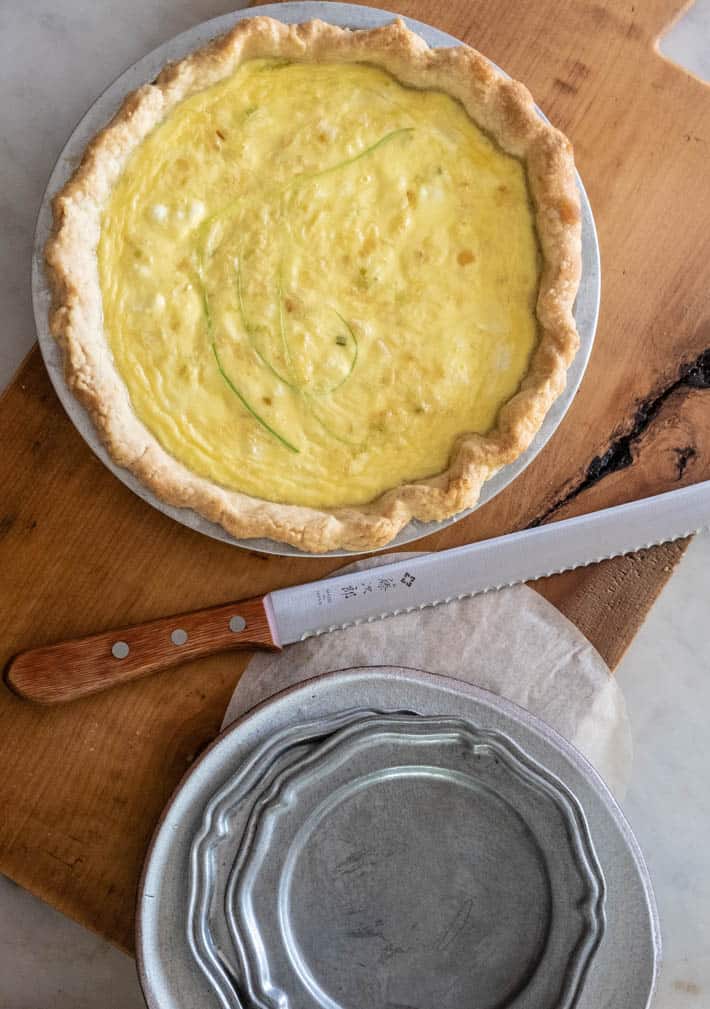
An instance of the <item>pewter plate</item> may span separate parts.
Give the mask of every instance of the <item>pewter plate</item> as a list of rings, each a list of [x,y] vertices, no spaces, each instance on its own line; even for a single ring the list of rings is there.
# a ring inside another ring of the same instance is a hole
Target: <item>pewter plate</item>
[[[341,1009],[413,1002],[450,1009],[465,1005],[488,1009],[528,1005],[570,1009],[603,932],[603,882],[583,818],[571,797],[498,734],[480,732],[459,719],[393,715],[357,720],[280,774],[254,804],[230,875],[225,907],[248,1004],[261,1009]]]
[[[141,884],[137,914],[137,949],[140,978],[150,1009],[223,1009],[227,1007],[297,1009],[449,1009],[568,1009],[647,1008],[654,986],[659,948],[657,917],[646,868],[625,820],[598,776],[574,749],[545,724],[510,703],[461,682],[413,670],[386,667],[336,672],[279,694],[232,726],[202,757],[175,794],[154,837]]]
[[[224,903],[234,860],[235,844],[243,835],[256,798],[266,790],[282,772],[292,767],[322,742],[330,738],[341,729],[359,720],[375,716],[377,712],[365,709],[356,709],[283,729],[254,750],[229,780],[211,799],[206,808],[201,826],[191,846],[189,878],[189,910],[187,920],[188,940],[193,957],[217,995],[221,1005],[228,1008],[240,1004],[242,984],[239,978],[239,966]]]
[[[211,800],[191,851],[188,935],[193,955],[224,1006],[315,1006],[380,1005],[405,996],[415,977],[421,998],[440,1009],[465,1004],[510,1006],[541,1003],[552,1009],[570,1006],[603,933],[603,881],[583,816],[572,796],[502,736],[476,730],[460,720],[356,711],[287,729],[258,750]],[[287,979],[275,984],[280,971]]]
[[[44,194],[36,226],[32,268],[33,307],[40,348],[54,388],[72,422],[92,450],[116,477],[146,502],[187,527],[219,540],[251,550],[287,556],[348,556],[358,552],[339,550],[317,555],[268,539],[236,539],[192,510],[171,506],[157,498],[131,473],[114,462],[102,444],[90,418],[65,382],[60,350],[49,332],[48,315],[51,300],[43,265],[43,250],[51,229],[51,198],[71,176],[88,142],[113,116],[127,93],[154,79],[166,62],[179,59],[223,33],[243,18],[265,13],[290,24],[316,18],[344,27],[367,28],[385,24],[398,16],[388,11],[351,4],[312,2],[293,2],[265,5],[238,11],[201,23],[153,50],[118,77],[89,109],[72,134],[57,161]],[[492,499],[528,466],[554,433],[567,411],[582,380],[592,349],[598,317],[600,293],[600,262],[596,228],[586,191],[577,175],[582,211],[582,277],[575,307],[575,315],[581,346],[568,372],[566,389],[551,408],[529,449],[519,459],[502,469],[485,483],[477,507]],[[383,550],[406,544],[438,531],[467,516],[473,508],[441,522],[410,522]],[[453,46],[462,44],[457,38],[421,22],[404,17],[409,28],[421,35],[430,46]]]

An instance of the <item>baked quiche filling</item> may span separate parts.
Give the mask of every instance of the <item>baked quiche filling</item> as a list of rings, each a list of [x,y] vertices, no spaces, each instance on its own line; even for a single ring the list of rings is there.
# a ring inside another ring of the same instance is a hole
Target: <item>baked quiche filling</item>
[[[393,487],[445,471],[459,435],[489,432],[500,409],[518,390],[537,342],[535,309],[540,269],[535,226],[523,166],[484,134],[454,99],[440,92],[409,89],[381,70],[365,64],[296,63],[262,59],[245,62],[232,77],[185,100],[142,142],[131,157],[104,210],[98,256],[105,334],[136,414],[169,453],[193,471],[218,484],[276,502],[324,507],[366,503]]]

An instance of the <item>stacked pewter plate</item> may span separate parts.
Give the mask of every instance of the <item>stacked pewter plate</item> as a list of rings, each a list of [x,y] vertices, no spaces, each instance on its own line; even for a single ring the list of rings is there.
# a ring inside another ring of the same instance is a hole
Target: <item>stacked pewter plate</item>
[[[369,667],[332,673],[277,695],[232,726],[201,758],[178,789],[156,833],[143,876],[138,909],[138,961],[144,992],[150,1009],[504,1009],[589,1009],[609,1005],[633,1009],[648,1006],[656,973],[658,946],[656,914],[646,870],[628,826],[599,777],[577,752],[546,725],[510,703],[458,681],[410,669]]]

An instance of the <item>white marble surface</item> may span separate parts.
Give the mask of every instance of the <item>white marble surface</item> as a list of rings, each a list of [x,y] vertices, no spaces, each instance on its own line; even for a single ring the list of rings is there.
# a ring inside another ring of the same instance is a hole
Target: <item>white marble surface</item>
[[[710,1004],[710,830],[710,739],[705,716],[710,707],[710,623],[706,609],[710,586],[710,534],[695,540],[619,669],[618,678],[627,698],[636,750],[631,784],[624,807],[644,849],[655,884],[665,941],[665,963],[653,1009],[701,1009]],[[0,1],[0,136],[0,216],[4,223],[0,246],[0,302],[3,307],[3,338],[0,342],[0,388],[6,384],[34,340],[28,283],[34,217],[51,166],[68,133],[93,98],[124,68],[161,41],[198,22],[241,5],[232,0],[61,0],[35,0],[30,4],[15,4]],[[133,961],[0,876],[0,1009],[143,1009]],[[710,0],[700,0],[662,42],[663,53],[710,80]]]
[[[664,963],[653,1009],[705,1009],[710,1003],[710,793],[710,734],[707,727],[710,708],[710,625],[708,621],[708,600],[710,596],[710,533],[696,538],[620,666],[617,677],[626,698],[635,751],[631,782],[622,806],[644,852],[656,892],[664,944]]]

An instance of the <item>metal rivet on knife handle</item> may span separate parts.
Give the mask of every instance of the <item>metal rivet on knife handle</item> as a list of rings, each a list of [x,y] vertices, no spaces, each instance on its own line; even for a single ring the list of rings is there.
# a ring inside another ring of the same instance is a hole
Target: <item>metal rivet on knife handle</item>
[[[275,640],[270,606],[262,596],[234,603],[234,601],[199,611],[161,618],[130,627],[102,632],[91,636],[32,649],[14,656],[3,673],[8,687],[21,697],[46,704],[74,699],[119,683],[124,683],[185,661],[191,661],[232,649],[264,648],[277,651],[281,645]]]

